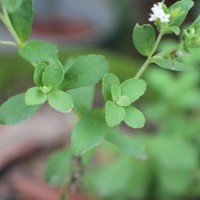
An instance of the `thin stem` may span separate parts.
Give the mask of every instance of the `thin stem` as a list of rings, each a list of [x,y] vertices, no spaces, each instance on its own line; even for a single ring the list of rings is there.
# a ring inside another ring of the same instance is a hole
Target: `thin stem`
[[[70,197],[69,197],[71,193],[74,193],[78,191],[80,187],[82,179],[82,177],[84,173],[84,165],[83,165],[81,156],[73,156],[72,161],[71,177],[70,178],[69,185],[68,183],[68,179],[66,179],[63,183],[61,187],[61,191],[59,200],[69,200]]]
[[[21,41],[13,27],[10,21],[10,19],[8,15],[7,10],[2,1],[2,6],[3,16],[1,13],[0,18],[4,24],[7,28],[8,30],[11,34],[19,46],[21,46]]]
[[[68,200],[69,199],[67,193],[68,195],[68,189],[67,191],[68,185],[68,180],[65,180],[62,185],[61,187],[61,191],[60,195],[59,200]]]
[[[75,193],[80,187],[82,179],[82,177],[84,173],[84,167],[82,161],[82,157],[80,156],[74,156],[72,160],[72,173],[70,183],[70,191],[71,193]]]
[[[13,46],[17,47],[17,44],[14,42],[8,41],[0,40],[0,44],[6,45]]]
[[[157,49],[160,42],[162,38],[163,34],[161,32],[158,36],[158,37],[152,50],[150,54],[145,62],[141,68],[137,73],[135,77],[137,79],[139,79],[142,75],[144,72],[148,67],[151,62],[151,59],[153,55]]]

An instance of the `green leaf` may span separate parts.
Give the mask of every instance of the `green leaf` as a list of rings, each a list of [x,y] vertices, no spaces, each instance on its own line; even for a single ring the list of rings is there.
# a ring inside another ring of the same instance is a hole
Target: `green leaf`
[[[115,145],[129,155],[135,158],[135,159],[139,159],[143,160],[147,159],[147,154],[145,148],[146,150],[146,144],[141,140],[135,137],[131,137],[123,134],[122,132],[114,130],[110,130],[108,134],[106,135],[106,139],[110,142]]]
[[[57,60],[58,58],[58,52],[57,47],[49,43],[38,40],[31,40],[23,45],[19,50],[19,52],[20,56],[21,56],[28,61],[33,62],[50,62],[53,60]]]
[[[151,53],[155,44],[155,33],[154,29],[150,24],[141,26],[138,24],[137,23],[133,31],[133,42],[135,46],[139,53],[145,56],[149,56]]]
[[[170,22],[170,26],[176,26],[180,27],[183,22],[185,19],[187,15],[189,10],[193,7],[194,3],[192,0],[183,0],[179,1],[173,4],[169,9],[169,13],[171,13],[175,11],[179,12],[181,13]]]
[[[78,58],[75,62],[65,75],[64,80],[61,86],[62,90],[66,90],[76,88],[92,85],[94,85],[100,81],[104,75],[108,70],[109,63],[108,62],[103,56],[99,55],[88,55]]]
[[[65,150],[61,150],[57,151],[51,155],[50,156],[48,159],[45,171],[44,173],[45,179],[48,183],[54,186],[58,186],[60,185],[66,180],[70,178],[71,166],[72,151],[69,149],[63,149]]]
[[[33,16],[33,1],[31,0],[22,0],[21,4],[18,0],[18,5],[20,5],[20,7],[13,12],[9,14],[9,17],[12,25],[19,38],[21,41],[22,42],[26,41],[29,37],[31,33]],[[11,0],[10,1],[11,3]]]
[[[103,110],[94,110],[83,117],[78,123],[72,132],[72,146],[75,155],[81,155],[92,149],[103,142],[106,133],[108,128],[105,122],[104,115],[102,111]]]
[[[133,159],[127,156],[117,156],[117,159],[114,155],[109,155],[111,158],[105,164],[96,166],[92,169],[88,170],[83,178],[84,182],[83,183],[87,191],[92,192],[97,196],[103,197],[101,199],[114,200],[141,199],[145,199],[146,196],[148,196],[148,193],[150,181],[150,171],[148,167],[147,163],[142,161]]]
[[[91,111],[93,103],[94,97],[94,86],[86,86],[88,87],[76,88],[78,89],[69,90],[68,92],[72,97],[74,106],[73,106],[75,110],[76,111],[82,116]],[[86,97],[88,98],[83,98]]]
[[[24,120],[28,118],[36,113],[40,107],[39,105],[31,106],[26,105],[25,100],[25,95],[24,93],[12,97],[7,100],[6,102],[1,105],[0,110],[0,124],[7,125],[13,125],[19,123]]]
[[[131,104],[131,100],[127,97],[125,96],[121,96],[121,98],[120,96],[116,102],[119,106],[124,106],[122,107],[129,106]]]
[[[57,61],[52,61],[46,68],[42,75],[42,79],[43,83],[44,86],[49,87],[56,89],[59,87],[62,82],[64,78],[64,73],[62,63],[61,65],[60,61],[56,60]]]
[[[111,73],[108,73],[104,76],[102,84],[102,91],[105,101],[112,100],[112,96],[111,93],[112,86],[117,85],[115,86],[120,86],[120,82],[117,76]]]
[[[165,34],[174,33],[177,35],[181,34],[180,33],[180,28],[176,26],[172,26],[170,27],[171,26],[168,27],[163,29],[163,31]]]
[[[35,66],[34,75],[34,82],[36,86],[43,86],[42,77],[43,73],[45,70],[47,66],[47,65],[43,63],[40,63]]]
[[[153,162],[159,163],[159,166],[168,169],[180,171],[180,170],[187,171],[189,170],[192,171],[198,166],[198,156],[194,146],[190,143],[184,140],[179,137],[167,137],[164,136],[156,138],[149,143],[148,149],[151,157],[153,157],[155,161]]]
[[[123,96],[127,96],[130,100],[132,102],[136,101],[140,96],[144,94],[147,85],[145,81],[141,79],[136,79],[132,78],[125,81],[125,82],[121,84],[122,97]]]
[[[8,10],[9,13],[11,13],[15,11],[19,8],[20,8],[21,4],[22,4],[23,0],[3,0],[4,4],[5,5],[7,10]]]
[[[120,86],[114,85],[113,84],[111,91],[111,93],[113,101],[116,101],[121,95],[121,90]]]
[[[25,94],[25,101],[27,105],[32,105],[43,104],[47,99],[47,95],[43,93],[39,87],[35,87],[28,89],[28,90]]]
[[[125,115],[124,122],[129,126],[133,128],[141,128],[143,127],[145,123],[145,119],[143,114],[142,113],[142,112],[135,108],[131,106],[127,107],[125,109],[126,114]]]
[[[125,111],[123,107],[118,106],[118,105],[111,101],[107,101],[105,109],[106,121],[109,127],[113,127],[119,124],[120,124],[120,122],[124,119],[125,115]]]
[[[60,112],[66,113],[67,112],[71,111],[71,110],[73,106],[73,101],[70,94],[67,93],[59,90],[55,90],[57,91],[53,91],[48,94],[48,102],[51,107]]]
[[[193,70],[193,67],[187,65],[179,62],[175,60],[162,58],[156,58],[152,61],[160,67],[171,70],[176,71],[188,71]]]

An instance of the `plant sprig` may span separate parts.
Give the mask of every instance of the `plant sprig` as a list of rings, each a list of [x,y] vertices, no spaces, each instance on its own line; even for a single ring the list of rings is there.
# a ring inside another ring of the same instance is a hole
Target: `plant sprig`
[[[54,109],[63,113],[69,113],[73,108],[75,112],[79,113],[80,119],[72,132],[72,145],[73,155],[80,156],[100,145],[106,139],[137,159],[148,159],[144,149],[145,143],[136,146],[133,140],[129,140],[128,136],[120,136],[119,131],[111,138],[116,129],[112,127],[118,126],[123,121],[132,128],[142,128],[145,123],[145,118],[140,110],[131,105],[142,96],[146,92],[147,83],[141,77],[147,68],[153,63],[160,67],[176,71],[187,71],[193,68],[183,63],[179,59],[181,52],[189,52],[191,48],[200,47],[200,18],[198,17],[192,25],[186,29],[182,29],[181,26],[194,3],[192,0],[183,0],[176,2],[169,8],[162,2],[154,5],[149,20],[153,22],[159,33],[156,40],[155,28],[150,24],[141,25],[136,24],[133,31],[133,42],[138,52],[142,55],[146,57],[146,60],[135,76],[121,83],[118,77],[108,72],[109,68],[109,62],[104,56],[91,54],[75,59],[65,68],[58,58],[58,50],[55,45],[39,40],[28,40],[31,32],[33,13],[33,0],[13,0],[12,3],[8,0],[1,0],[2,11],[0,18],[16,42],[0,40],[0,44],[14,46],[18,47],[19,55],[34,66],[34,75],[33,79],[35,85],[23,93],[10,98],[0,108],[0,124],[6,125],[19,123],[36,113],[41,106],[46,102]],[[165,52],[157,52],[159,44],[164,35],[171,34],[180,35],[181,32],[180,44]],[[102,108],[94,109],[90,109],[94,98],[94,86],[103,79],[102,90],[105,104]],[[132,149],[130,142],[135,145]]]

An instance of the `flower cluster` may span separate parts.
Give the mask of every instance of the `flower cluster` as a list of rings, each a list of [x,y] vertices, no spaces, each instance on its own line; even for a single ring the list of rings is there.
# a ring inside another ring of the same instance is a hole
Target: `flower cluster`
[[[159,2],[161,3],[156,4],[155,3],[151,9],[152,10],[152,14],[150,14],[150,16],[149,21],[153,21],[160,20],[161,23],[168,23],[170,18],[170,14],[166,14],[163,9],[162,7],[163,3]]]

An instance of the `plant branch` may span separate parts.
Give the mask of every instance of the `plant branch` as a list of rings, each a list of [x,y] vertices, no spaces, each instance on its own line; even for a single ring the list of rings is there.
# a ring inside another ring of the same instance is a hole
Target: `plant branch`
[[[13,46],[17,47],[17,44],[14,42],[8,41],[0,40],[0,44],[6,45]]]
[[[160,42],[162,38],[163,34],[161,32],[158,36],[158,37],[152,50],[150,54],[145,62],[142,66],[141,68],[137,73],[135,77],[137,79],[139,79],[142,75],[144,72],[148,67],[151,62],[151,59],[157,49]]]
[[[80,187],[82,179],[82,177],[84,173],[84,167],[83,165],[81,156],[74,156],[72,159],[72,173],[70,181],[70,192],[73,193],[77,191]]]
[[[71,193],[74,193],[78,191],[81,185],[82,177],[84,173],[84,167],[83,165],[81,156],[73,156],[72,161],[71,177],[70,178],[69,185],[68,183],[68,179],[64,180],[64,181],[61,187],[61,192],[59,200],[69,200],[69,197]]]

